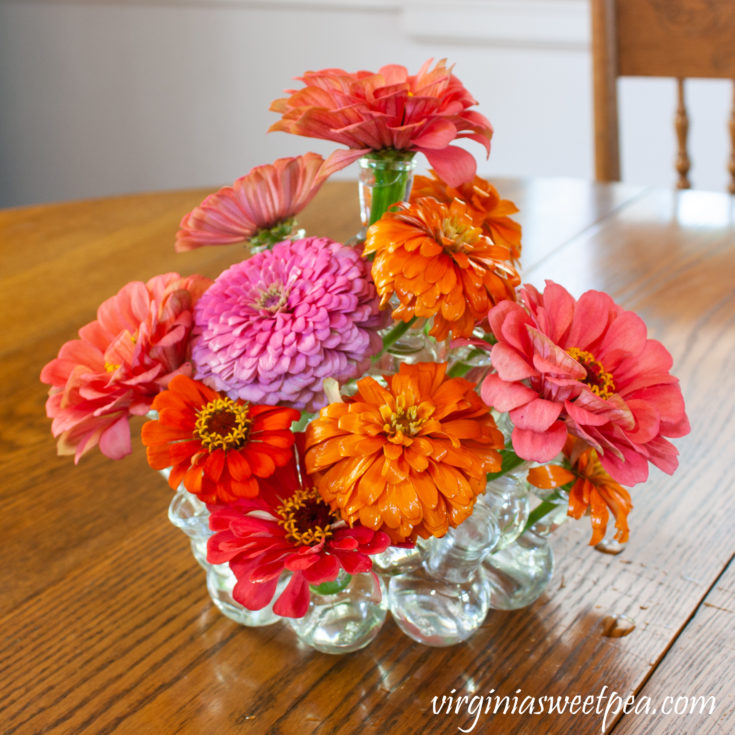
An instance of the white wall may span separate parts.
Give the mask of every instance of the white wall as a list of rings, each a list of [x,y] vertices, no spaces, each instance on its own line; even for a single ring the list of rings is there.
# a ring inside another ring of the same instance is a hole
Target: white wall
[[[0,206],[178,187],[219,186],[247,172],[252,166],[310,150],[329,153],[332,144],[264,131],[278,117],[267,108],[301,71],[333,66],[374,69],[385,63],[404,63],[414,73],[427,57],[447,58],[496,128],[491,158],[479,164],[484,175],[592,177],[590,66],[586,0],[259,0],[0,0]],[[674,89],[671,82],[638,80],[622,82],[624,178],[668,186],[672,181]],[[698,81],[692,91],[692,107],[699,109],[691,131],[695,186],[724,189],[729,85]],[[479,145],[467,147],[480,156]]]

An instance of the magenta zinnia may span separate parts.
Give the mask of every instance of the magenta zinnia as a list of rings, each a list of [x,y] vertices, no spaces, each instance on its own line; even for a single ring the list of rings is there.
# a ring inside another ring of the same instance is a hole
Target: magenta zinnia
[[[331,156],[336,161],[338,155],[343,167],[369,152],[384,151],[422,152],[443,180],[454,186],[473,179],[477,164],[471,153],[450,144],[458,138],[468,138],[483,144],[489,156],[492,127],[484,116],[470,108],[477,102],[442,60],[432,68],[429,59],[415,75],[409,75],[405,67],[397,65],[384,66],[376,73],[365,71],[350,73],[340,69],[328,69],[305,73],[300,79],[305,86],[298,90],[286,90],[290,97],[274,100],[270,109],[282,114],[282,119],[269,128],[304,136],[329,140],[346,145],[350,150],[337,152]]]
[[[274,604],[274,613],[287,617],[302,617],[307,611],[310,598],[310,586],[336,580],[341,568],[350,574],[369,572],[373,566],[369,556],[383,551],[390,545],[387,534],[357,525],[351,528],[334,514],[313,487],[301,479],[294,463],[279,470],[270,480],[263,482],[258,497],[211,509],[210,528],[216,533],[209,539],[207,559],[212,564],[228,563],[237,580],[232,597],[249,610],[259,610],[271,603],[282,575],[289,575],[288,583]]]
[[[102,453],[113,459],[119,459],[131,452],[129,421],[130,415],[145,415],[155,396],[177,374],[190,374],[192,369],[188,359],[189,338],[193,324],[192,307],[212,281],[199,275],[183,278],[174,272],[154,277],[146,283],[132,282],[123,287],[118,294],[102,303],[98,310],[97,319],[78,330],[80,339],[65,343],[56,358],[43,367],[40,380],[52,385],[46,405],[47,415],[53,419],[52,432],[57,439],[59,455],[74,454],[77,463],[82,455],[98,444]]]
[[[678,467],[677,450],[665,437],[681,437],[690,430],[678,381],[670,372],[672,357],[658,341],[648,339],[645,323],[635,313],[621,309],[605,292],[588,291],[577,301],[560,285],[548,281],[543,295],[530,285],[522,289],[524,306],[503,300],[490,311],[488,321],[497,341],[490,354],[495,371],[482,382],[482,399],[500,411],[508,411],[513,425],[512,444],[519,457],[547,463],[563,449],[568,432],[582,439],[595,449],[604,468],[619,484],[632,485],[647,479],[649,462],[670,474]]]
[[[322,157],[314,152],[300,156],[277,159],[274,163],[258,166],[232,184],[208,196],[202,203],[182,218],[176,240],[176,251],[186,251],[206,245],[222,245],[245,242],[258,237],[268,238],[273,230],[274,243],[284,239],[290,232],[294,217],[310,202],[326,179],[330,170]]]
[[[375,329],[383,324],[384,316],[380,313],[376,289],[369,276],[369,264],[353,249],[325,238],[308,238],[292,242],[285,241],[232,267],[219,276],[197,306],[193,355],[198,377],[218,390],[249,401],[282,404],[313,411],[325,404],[322,386],[323,378],[330,377],[342,382],[361,374],[382,343]]]

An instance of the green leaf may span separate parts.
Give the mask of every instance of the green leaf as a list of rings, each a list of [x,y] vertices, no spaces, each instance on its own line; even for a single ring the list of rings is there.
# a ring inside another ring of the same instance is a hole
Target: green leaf
[[[325,582],[319,585],[311,585],[311,590],[318,594],[327,595],[336,594],[346,587],[350,582],[352,578],[350,574],[345,574],[333,581]]]
[[[503,476],[504,475],[521,465],[525,461],[519,457],[511,449],[504,449],[500,450],[501,458],[501,469],[497,472],[487,474],[487,481],[489,482]]]

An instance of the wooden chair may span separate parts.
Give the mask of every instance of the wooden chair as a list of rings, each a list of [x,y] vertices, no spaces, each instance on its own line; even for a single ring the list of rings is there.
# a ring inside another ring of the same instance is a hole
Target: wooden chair
[[[602,181],[620,181],[620,162],[618,129],[617,78],[631,76],[674,77],[678,84],[678,102],[675,119],[678,148],[676,162],[677,188],[691,188],[688,176],[690,165],[686,144],[689,120],[684,100],[684,77],[733,79],[733,109],[728,123],[732,147],[728,165],[730,175],[729,192],[735,194],[735,0],[591,0],[593,56],[595,148],[596,178]]]

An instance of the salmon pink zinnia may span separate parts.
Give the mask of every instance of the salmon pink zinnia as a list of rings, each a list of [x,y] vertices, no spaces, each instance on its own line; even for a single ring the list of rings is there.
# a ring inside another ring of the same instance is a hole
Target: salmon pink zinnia
[[[298,90],[287,90],[289,97],[275,100],[270,108],[283,117],[269,129],[346,144],[350,150],[336,152],[343,167],[370,152],[387,151],[419,152],[424,154],[434,169],[453,186],[472,180],[476,170],[475,159],[469,152],[450,144],[458,138],[468,138],[483,144],[489,156],[492,127],[484,116],[468,108],[478,104],[442,60],[432,68],[429,59],[416,75],[409,75],[405,67],[397,65],[384,66],[376,73],[365,71],[349,73],[341,69],[327,69],[306,73],[298,79],[306,85]]]
[[[232,184],[208,196],[202,203],[182,218],[176,238],[176,251],[187,251],[206,245],[222,245],[245,242],[260,236],[266,241],[270,238],[272,243],[282,240],[288,235],[293,224],[293,219],[313,198],[330,173],[330,169],[321,156],[314,152],[300,156],[277,159],[273,164],[257,166]]]
[[[670,372],[672,357],[659,342],[647,338],[646,324],[635,313],[621,309],[605,292],[588,291],[577,301],[561,286],[548,280],[542,294],[530,285],[521,289],[524,306],[506,300],[491,309],[487,320],[497,340],[490,353],[495,372],[486,377],[480,390],[484,400],[499,411],[508,411],[513,424],[512,443],[517,454],[525,459],[547,463],[561,451],[569,433],[582,439],[595,449],[602,465],[615,481],[629,486],[647,480],[649,461],[669,474],[677,468],[677,450],[665,437],[681,437],[690,430],[678,381]]]
[[[52,434],[58,438],[57,448],[60,455],[74,454],[77,463],[82,455],[98,444],[102,453],[113,459],[119,459],[131,452],[129,421],[130,415],[145,415],[155,397],[177,373],[191,373],[191,364],[187,361],[189,338],[193,324],[193,305],[212,282],[203,276],[180,277],[176,272],[154,277],[146,283],[130,282],[98,308],[97,319],[78,330],[80,339],[64,343],[56,358],[43,367],[40,380],[51,385],[46,406],[47,415],[52,419]]]

